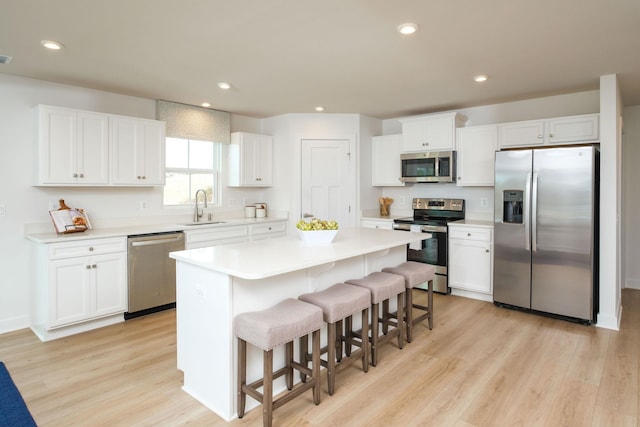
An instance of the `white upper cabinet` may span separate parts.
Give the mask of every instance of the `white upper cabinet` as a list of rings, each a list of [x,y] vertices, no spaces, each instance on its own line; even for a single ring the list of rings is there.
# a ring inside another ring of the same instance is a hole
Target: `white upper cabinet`
[[[400,157],[402,149],[402,134],[395,134],[393,135],[377,136],[372,138],[372,186],[405,186],[404,182],[400,182],[401,172],[401,164]]]
[[[524,147],[532,147],[546,145],[599,142],[599,114],[590,114],[540,120],[526,121],[500,124],[499,143],[499,148]]]
[[[37,109],[37,165],[34,186],[96,186],[119,185],[164,185],[165,175],[165,122],[159,121],[112,115],[65,108],[40,105]]]
[[[273,140],[271,136],[240,132],[235,132],[231,134],[231,143],[229,147],[229,151],[227,167],[229,172],[228,179],[228,186],[267,187],[272,185],[273,164]]]
[[[466,121],[466,117],[457,113],[443,113],[438,114],[400,119],[402,126],[402,152],[409,152],[451,150],[455,150],[455,140],[456,128],[462,126]]]
[[[485,126],[476,126],[461,128],[457,129],[457,186],[494,186],[494,166],[495,152],[498,146],[498,125],[487,125]]]
[[[160,121],[118,116],[111,116],[110,123],[110,133],[112,176],[112,184],[121,185],[164,185],[165,181],[165,123]]]
[[[107,185],[109,180],[108,169],[108,116],[101,114],[48,106],[39,106],[37,110],[38,122],[37,151],[38,165],[36,169],[35,185]]]

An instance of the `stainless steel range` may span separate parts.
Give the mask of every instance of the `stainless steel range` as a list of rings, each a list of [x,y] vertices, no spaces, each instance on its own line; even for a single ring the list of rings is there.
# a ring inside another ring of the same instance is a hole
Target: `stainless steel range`
[[[451,293],[448,286],[447,269],[448,260],[447,251],[447,223],[464,219],[465,215],[465,204],[463,199],[423,198],[414,198],[412,205],[414,212],[413,217],[394,219],[393,229],[398,230],[431,233],[432,237],[419,243],[412,244],[407,246],[407,260],[421,262],[434,265],[436,274],[434,281],[434,291],[441,293]]]

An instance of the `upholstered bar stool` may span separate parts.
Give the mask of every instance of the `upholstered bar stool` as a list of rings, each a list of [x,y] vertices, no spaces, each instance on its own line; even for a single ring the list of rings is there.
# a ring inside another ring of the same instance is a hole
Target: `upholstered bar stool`
[[[403,349],[403,322],[393,319],[389,316],[384,316],[380,317],[380,303],[388,303],[391,298],[395,296],[397,299],[397,313],[403,313],[404,309],[404,294],[405,290],[404,279],[399,275],[383,272],[374,272],[360,279],[351,279],[346,281],[346,284],[350,284],[366,288],[370,291],[372,312],[371,317],[371,335],[370,339],[371,347],[371,364],[376,367],[378,356],[378,349],[380,345],[396,337],[399,349]],[[384,335],[379,337],[379,328],[382,324]],[[367,337],[367,331],[363,330],[362,335]],[[392,330],[388,330],[388,326],[393,326]]]
[[[235,317],[234,330],[238,344],[238,380],[237,387],[238,399],[237,406],[239,418],[243,418],[247,394],[263,404],[263,426],[271,426],[274,410],[308,390],[313,388],[313,398],[316,405],[320,403],[320,329],[323,324],[323,312],[319,307],[295,299],[289,298],[266,310],[242,313]],[[246,367],[247,341],[263,350],[263,378],[246,385]],[[294,361],[293,341],[312,333],[312,369],[307,368],[307,362],[301,363]],[[285,367],[273,372],[273,348],[285,344]],[[273,394],[273,380],[285,374],[288,391],[274,399]],[[293,385],[293,369],[295,369],[309,376],[306,382]],[[257,390],[263,386],[262,394]]]
[[[324,321],[327,325],[327,346],[321,350],[321,354],[327,353],[327,361],[321,360],[321,364],[327,368],[328,394],[333,396],[335,388],[335,374],[355,360],[361,359],[364,372],[368,372],[369,358],[369,347],[367,338],[356,340],[352,330],[351,318],[354,314],[361,313],[362,331],[368,331],[369,307],[371,303],[371,298],[369,290],[361,287],[345,284],[336,284],[322,291],[304,294],[298,297],[302,301],[318,306],[322,309]],[[307,335],[301,338],[300,349],[302,353],[301,360],[308,360],[307,348],[308,350]],[[346,345],[348,358],[342,358],[342,342]],[[348,319],[345,332],[341,329],[344,319]],[[352,346],[358,347],[358,351],[352,352]]]
[[[383,268],[382,271],[403,276],[406,288],[405,295],[405,318],[407,342],[412,342],[413,326],[426,319],[428,320],[428,326],[431,331],[433,324],[433,282],[435,275],[435,267],[432,265],[412,261],[408,261],[393,267]],[[428,281],[428,306],[413,303],[413,288]],[[418,317],[413,316],[413,309],[423,311]]]

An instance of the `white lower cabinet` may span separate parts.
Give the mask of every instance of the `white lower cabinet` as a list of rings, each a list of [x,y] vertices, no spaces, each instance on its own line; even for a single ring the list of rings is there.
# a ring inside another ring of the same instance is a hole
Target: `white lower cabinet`
[[[287,234],[287,223],[283,221],[284,222],[276,222],[265,224],[257,224],[249,226],[249,240],[253,241],[256,240],[261,240],[280,237],[285,237]]]
[[[185,230],[186,244],[186,249],[194,249],[242,242],[287,236],[287,220],[273,221],[258,224],[205,227],[201,227],[195,230]]]
[[[360,226],[364,228],[371,228],[382,229],[393,230],[393,220],[385,220],[365,219],[361,219]]]
[[[69,335],[124,320],[121,314],[127,310],[127,266],[126,237],[77,240],[62,243],[38,244],[35,250],[36,256],[36,265],[45,267],[38,268],[33,296],[32,329],[41,340],[45,341]]]
[[[478,299],[491,300],[492,292],[492,267],[493,252],[492,229],[483,227],[475,227],[463,225],[449,225],[448,242],[449,247],[448,256],[448,273],[449,285],[453,290],[457,289],[474,293],[485,294]]]
[[[126,253],[111,254],[51,261],[49,268],[51,292],[50,304],[49,323],[50,328],[62,326],[103,316],[126,311]]]

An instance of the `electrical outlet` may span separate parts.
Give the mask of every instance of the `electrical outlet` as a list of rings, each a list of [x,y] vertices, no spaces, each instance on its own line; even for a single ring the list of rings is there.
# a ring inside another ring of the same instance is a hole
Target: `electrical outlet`
[[[399,203],[402,204],[404,204],[405,200],[404,197],[401,196],[399,199]]]
[[[147,202],[146,200],[142,200],[140,203],[140,210],[146,210],[147,208]]]
[[[229,199],[229,201],[228,202],[230,207],[237,206],[237,200],[235,199]]]
[[[6,214],[6,206],[4,205],[0,205],[0,217],[4,217]]]
[[[480,203],[481,207],[488,207],[488,198],[483,198],[485,197],[481,198],[480,199]]]

